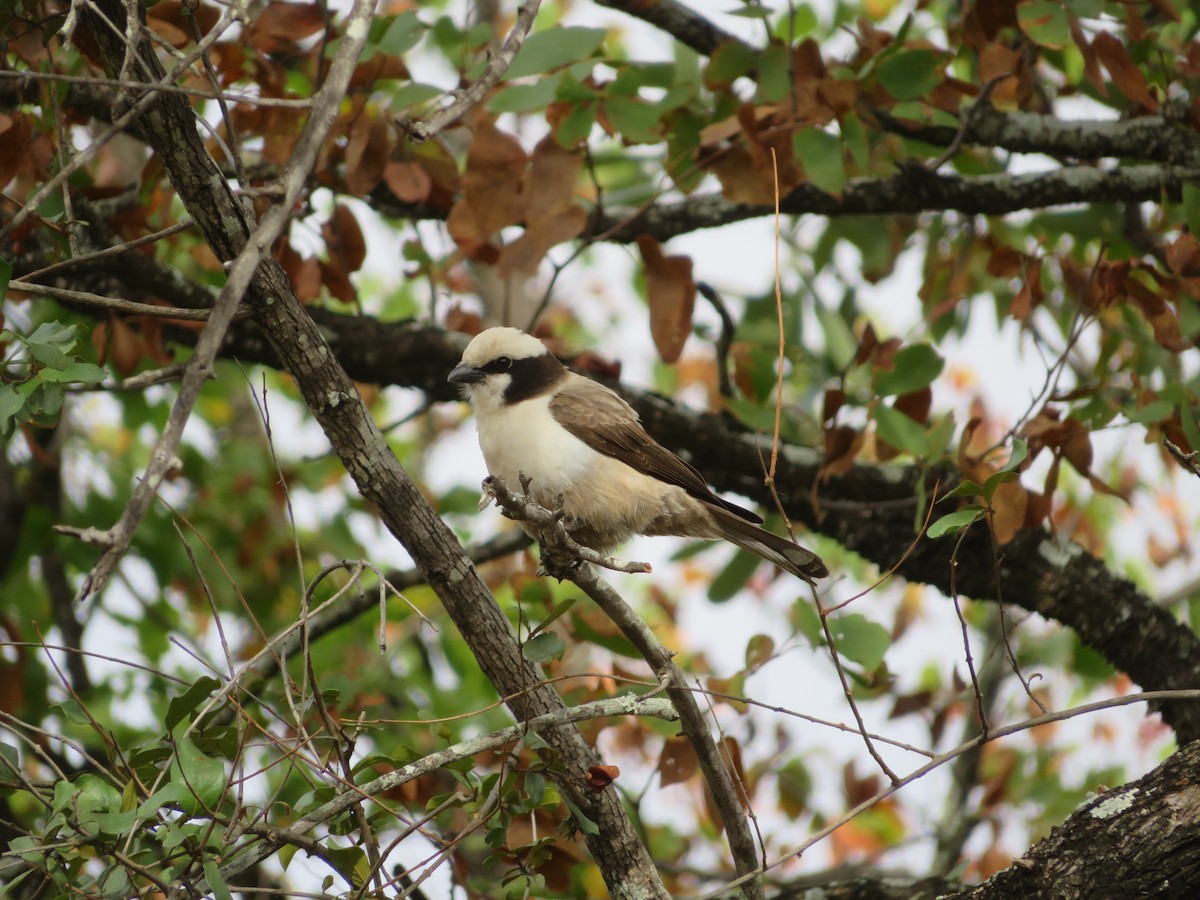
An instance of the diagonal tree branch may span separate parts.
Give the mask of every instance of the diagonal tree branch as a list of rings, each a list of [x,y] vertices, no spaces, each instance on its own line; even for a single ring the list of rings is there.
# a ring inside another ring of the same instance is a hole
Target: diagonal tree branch
[[[702,55],[709,56],[723,43],[737,44],[753,52],[752,47],[733,34],[724,30],[691,8],[674,0],[595,0],[598,4],[627,14],[653,25]]]

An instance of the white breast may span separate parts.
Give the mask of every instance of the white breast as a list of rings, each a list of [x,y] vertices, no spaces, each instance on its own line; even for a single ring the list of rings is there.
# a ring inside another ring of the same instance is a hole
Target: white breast
[[[599,454],[558,425],[549,410],[549,396],[543,396],[493,410],[475,410],[480,445],[490,474],[502,478],[510,490],[520,490],[519,472],[532,479],[531,490],[544,503],[551,503],[559,493],[569,493],[573,486],[583,483],[600,458]]]

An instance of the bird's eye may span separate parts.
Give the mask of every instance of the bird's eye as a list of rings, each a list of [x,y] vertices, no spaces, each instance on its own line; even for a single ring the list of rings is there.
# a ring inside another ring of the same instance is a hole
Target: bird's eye
[[[508,357],[499,357],[494,362],[494,366],[497,371],[504,371],[510,369],[512,366],[512,359]]]

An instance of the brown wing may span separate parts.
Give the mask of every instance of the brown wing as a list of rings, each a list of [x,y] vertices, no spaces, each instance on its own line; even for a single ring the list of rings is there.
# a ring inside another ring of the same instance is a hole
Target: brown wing
[[[549,403],[549,409],[558,423],[573,435],[598,452],[616,459],[637,470],[667,483],[681,487],[691,496],[724,509],[750,522],[761,523],[762,519],[754,513],[722,499],[713,493],[699,472],[692,466],[656,442],[642,426],[635,411],[613,391],[581,376],[573,375]]]

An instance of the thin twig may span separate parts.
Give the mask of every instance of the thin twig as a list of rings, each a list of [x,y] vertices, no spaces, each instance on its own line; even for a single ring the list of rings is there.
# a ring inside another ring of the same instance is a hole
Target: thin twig
[[[519,10],[513,27],[479,78],[469,87],[461,91],[452,103],[436,112],[423,122],[411,122],[405,119],[396,119],[397,125],[415,141],[424,141],[435,136],[481,102],[490,90],[500,81],[519,51],[536,18],[541,0],[526,0]]]
[[[30,282],[24,279],[14,279],[9,282],[9,289],[36,295],[53,297],[60,300],[124,312],[133,315],[141,315],[164,319],[207,322],[211,317],[213,311],[202,309],[190,309],[158,305],[103,296],[89,292],[73,290]],[[232,318],[243,319],[249,316],[248,312],[238,311]]]
[[[258,106],[306,109],[312,106],[312,99],[291,99],[191,88],[168,84],[159,84],[155,86],[155,92],[180,94],[205,99],[223,99],[230,102]],[[147,82],[134,80],[112,79],[100,76],[75,76],[52,72],[0,70],[0,78],[24,81],[28,80],[47,81],[93,87],[105,87],[121,89],[144,89]]]
[[[347,18],[342,39],[328,79],[314,98],[313,110],[294,149],[292,159],[282,177],[283,198],[267,212],[230,267],[227,283],[214,305],[209,323],[199,338],[179,390],[177,400],[154,449],[144,477],[139,481],[120,519],[107,534],[108,548],[86,577],[79,596],[88,597],[102,589],[126,551],[136,529],[167,472],[200,389],[210,375],[225,334],[261,262],[290,219],[291,210],[301,192],[325,138],[335,120],[337,107],[344,95],[357,60],[368,35],[368,23],[375,7],[375,0],[357,0]],[[202,53],[205,45],[203,41],[196,47]]]

